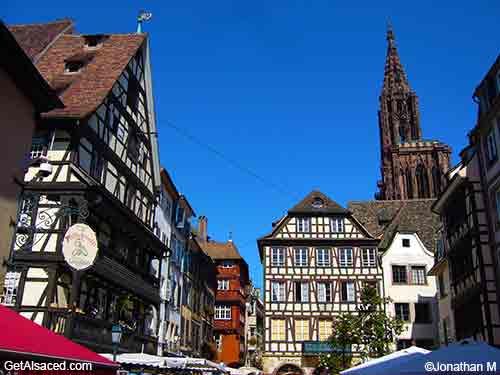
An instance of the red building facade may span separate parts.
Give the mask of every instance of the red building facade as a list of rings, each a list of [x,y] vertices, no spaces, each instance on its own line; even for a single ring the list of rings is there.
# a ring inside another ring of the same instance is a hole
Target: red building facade
[[[244,364],[247,288],[249,284],[248,265],[239,253],[234,243],[230,240],[226,242],[213,241],[207,235],[207,218],[202,216],[199,220],[199,228],[198,239],[201,247],[215,262],[218,270],[217,279],[218,283],[216,295],[215,308],[214,333],[217,349],[216,360],[232,367]]]

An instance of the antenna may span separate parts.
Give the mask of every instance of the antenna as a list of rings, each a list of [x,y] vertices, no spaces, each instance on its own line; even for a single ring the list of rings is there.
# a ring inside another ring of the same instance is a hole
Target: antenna
[[[151,20],[152,17],[152,13],[144,11],[145,10],[140,10],[137,19],[137,33],[142,33],[142,24],[143,22]]]

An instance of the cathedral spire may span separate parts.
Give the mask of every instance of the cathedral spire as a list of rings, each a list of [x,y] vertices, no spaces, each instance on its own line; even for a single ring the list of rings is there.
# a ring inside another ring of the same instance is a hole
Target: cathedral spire
[[[386,38],[388,43],[384,75],[384,80],[383,91],[389,93],[393,93],[398,91],[403,92],[407,92],[411,91],[406,75],[405,71],[401,63],[397,49],[395,39],[392,23],[388,20],[387,29],[387,34]]]

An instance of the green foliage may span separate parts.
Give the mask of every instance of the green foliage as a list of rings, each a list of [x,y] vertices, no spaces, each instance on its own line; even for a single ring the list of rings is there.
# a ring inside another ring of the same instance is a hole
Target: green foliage
[[[333,327],[333,334],[329,341],[330,345],[336,350],[329,354],[320,356],[320,365],[329,369],[333,375],[351,366],[352,360],[351,352],[359,352],[363,358],[375,358],[380,357],[389,353],[390,347],[396,336],[402,332],[404,323],[400,320],[387,316],[384,310],[384,301],[378,294],[376,289],[366,285],[361,292],[359,305],[357,314],[349,313],[343,313],[336,317]]]

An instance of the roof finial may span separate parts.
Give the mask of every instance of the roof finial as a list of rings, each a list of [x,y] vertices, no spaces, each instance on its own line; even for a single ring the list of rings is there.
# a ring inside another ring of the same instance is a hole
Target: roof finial
[[[152,17],[152,13],[146,12],[143,10],[141,10],[137,18],[137,33],[142,33],[142,23],[145,21],[149,21]]]
[[[392,23],[390,18],[388,18],[387,23],[387,41],[389,42],[390,46],[393,46],[394,38],[395,40],[394,36]]]

